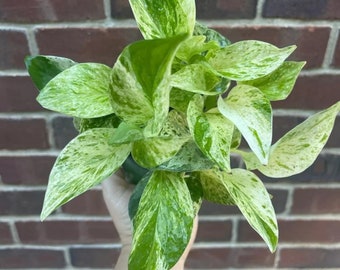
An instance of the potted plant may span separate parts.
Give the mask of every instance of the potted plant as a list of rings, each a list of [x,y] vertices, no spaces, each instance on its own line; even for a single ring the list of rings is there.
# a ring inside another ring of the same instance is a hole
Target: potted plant
[[[37,100],[45,108],[74,117],[74,122],[80,134],[63,149],[57,159],[51,172],[41,215],[42,221],[57,208],[101,182],[123,166],[130,180],[137,183],[130,202],[130,216],[133,223],[133,242],[129,262],[129,269],[170,269],[180,257],[189,241],[195,217],[203,200],[229,205],[237,205],[249,223],[263,239],[271,251],[275,251],[278,241],[278,227],[270,196],[254,170],[273,178],[287,177],[302,172],[312,164],[324,146],[332,130],[336,116],[340,110],[340,102],[312,116],[272,144],[273,116],[271,102],[285,99],[291,92],[298,75],[305,63],[286,60],[294,50],[295,46],[280,48],[264,42],[253,40],[242,41],[232,44],[217,32],[195,22],[195,0],[171,0],[163,1],[141,0],[129,0],[139,28],[144,38],[127,46],[121,53],[113,67],[97,63],[77,63],[72,60],[55,56],[30,56],[25,59],[26,66],[32,79],[40,91]],[[231,168],[230,161],[231,154],[241,156],[247,168]],[[248,143],[251,152],[240,148],[241,137]]]

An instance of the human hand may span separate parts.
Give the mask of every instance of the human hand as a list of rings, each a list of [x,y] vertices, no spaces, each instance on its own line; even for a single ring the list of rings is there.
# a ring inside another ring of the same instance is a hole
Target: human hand
[[[131,249],[132,239],[132,223],[129,217],[128,210],[128,206],[130,197],[135,186],[130,184],[124,179],[124,174],[121,169],[107,179],[102,182],[103,197],[114,224],[121,240],[122,246],[121,252],[114,269],[119,270],[123,270],[128,269],[128,262]],[[194,223],[191,238],[188,245],[183,254],[177,263],[171,270],[183,270],[184,268],[185,261],[188,255],[196,237],[198,220],[196,216]]]

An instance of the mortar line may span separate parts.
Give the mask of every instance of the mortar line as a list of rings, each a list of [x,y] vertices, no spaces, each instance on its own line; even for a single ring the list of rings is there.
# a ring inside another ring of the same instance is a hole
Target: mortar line
[[[103,0],[104,11],[106,19],[107,22],[111,22],[111,1],[109,0]]]
[[[262,14],[263,9],[265,2],[265,0],[258,0],[258,2],[256,8],[256,15],[255,20],[258,20],[263,19]]]
[[[36,56],[34,55],[39,55],[39,50],[36,39],[35,35],[35,31],[34,28],[31,27],[27,29],[26,34],[28,42],[29,50],[31,55]]]
[[[339,33],[339,29],[336,27],[332,27],[329,38],[326,50],[324,59],[322,65],[323,68],[328,68],[331,66],[334,55],[335,57],[335,52],[337,44]]]

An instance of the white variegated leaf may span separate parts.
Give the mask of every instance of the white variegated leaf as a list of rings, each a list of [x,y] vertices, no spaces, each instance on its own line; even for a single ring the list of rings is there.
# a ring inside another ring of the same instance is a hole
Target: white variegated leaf
[[[84,132],[79,135],[68,144],[62,151],[58,157],[50,174],[49,181],[45,197],[43,208],[41,215],[42,220],[46,218],[49,214],[62,205],[96,185],[116,171],[122,164],[130,153],[131,147],[129,144],[109,144],[109,140],[113,135],[115,130],[110,128],[99,128],[97,129],[91,129]]]

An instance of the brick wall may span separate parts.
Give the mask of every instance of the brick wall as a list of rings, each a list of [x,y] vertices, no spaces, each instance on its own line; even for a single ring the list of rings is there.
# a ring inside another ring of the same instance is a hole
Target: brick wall
[[[0,269],[18,268],[47,269],[110,268],[119,254],[119,239],[105,208],[101,195],[100,187],[95,188],[66,205],[44,223],[40,223],[39,216],[49,171],[59,151],[76,133],[69,118],[42,109],[35,100],[37,93],[24,69],[23,58],[29,54],[48,54],[65,56],[78,61],[97,61],[111,66],[119,53],[126,44],[141,38],[133,20],[127,0],[52,0],[48,1],[32,0],[0,0],[0,212]],[[273,180],[263,178],[269,190],[274,196],[273,201],[278,215],[280,230],[280,243],[276,254],[270,254],[264,244],[246,223],[236,208],[205,203],[200,213],[200,223],[196,243],[187,262],[189,269],[225,269],[252,268],[264,269],[323,268],[340,268],[340,117],[338,117],[335,128],[325,149],[312,167],[302,174],[289,179]],[[260,39],[281,46],[296,44],[298,48],[291,59],[309,61],[299,79],[292,95],[284,102],[275,102],[275,139],[313,113],[340,100],[340,0],[197,0],[198,18],[217,29],[234,41],[245,39]]]

